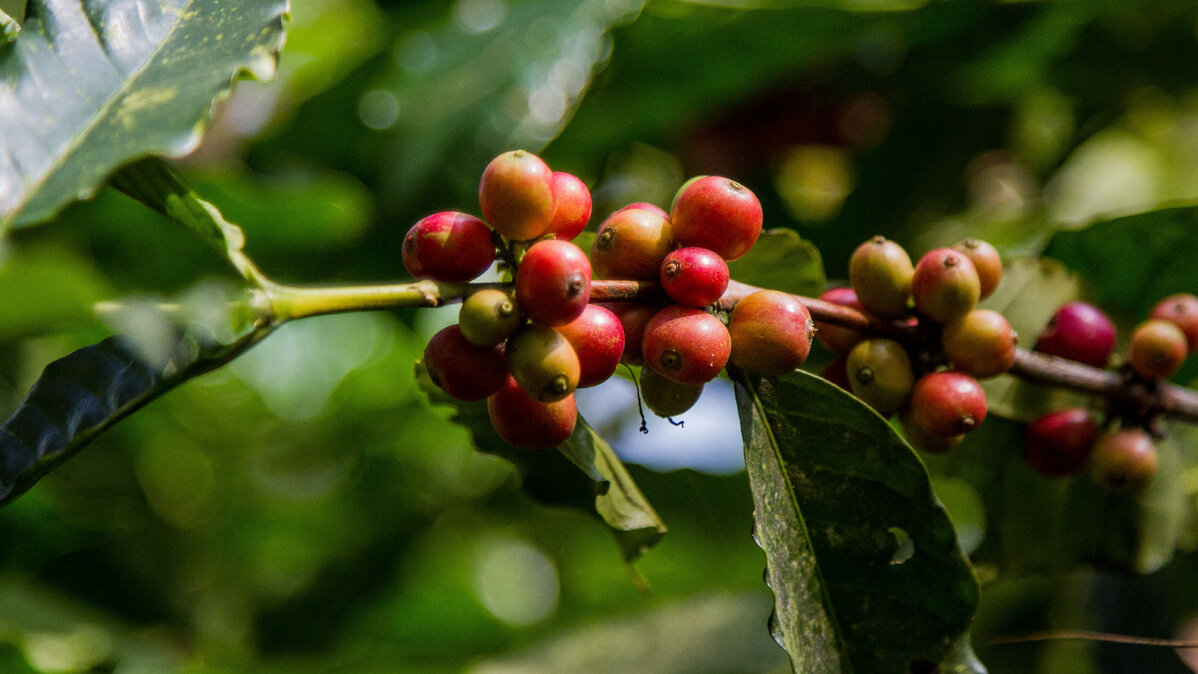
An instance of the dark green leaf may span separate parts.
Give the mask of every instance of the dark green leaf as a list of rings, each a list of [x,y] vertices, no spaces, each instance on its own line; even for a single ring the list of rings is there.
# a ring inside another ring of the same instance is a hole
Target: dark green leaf
[[[797,672],[908,672],[939,662],[952,671],[976,671],[981,669],[968,647],[967,632],[978,598],[978,585],[958,543],[948,516],[932,491],[927,472],[912,450],[881,417],[839,388],[802,371],[776,379],[737,378],[737,393],[748,472],[756,509],[756,536],[767,556],[767,579],[775,594],[774,637],[787,649]]]
[[[39,0],[31,3],[21,32],[0,53],[0,234],[11,225],[31,224],[50,218],[67,202],[90,195],[109,173],[132,158],[154,153],[178,156],[195,148],[215,98],[226,93],[239,73],[248,72],[261,80],[273,77],[287,0],[75,0],[51,3]]]
[[[1198,267],[1193,264],[1194,251],[1198,249],[1198,206],[1160,210],[1101,222],[1079,231],[1059,231],[1053,237],[1044,254],[1060,260],[1091,283],[1093,300],[1105,309],[1139,321],[1161,297],[1176,292],[1193,292],[1198,286]]]
[[[0,505],[8,503],[30,488],[38,479],[79,451],[98,435],[122,419],[177,385],[224,364],[269,334],[269,327],[247,331],[232,343],[221,343],[200,331],[178,332],[169,342],[148,350],[124,337],[112,337],[74,352],[47,365],[25,400],[0,429]]]
[[[515,464],[522,476],[525,489],[535,498],[545,503],[572,507],[596,514],[614,531],[626,561],[631,562],[661,539],[667,529],[609,445],[580,417],[572,435],[555,451],[535,451],[516,448],[503,441],[491,426],[485,402],[464,402],[451,399],[433,385],[422,365],[417,362],[416,375],[431,401],[454,407],[452,420],[470,431],[479,450],[499,456]]]
[[[810,242],[802,239],[793,229],[775,228],[763,232],[749,252],[729,264],[730,275],[738,281],[760,287],[773,289],[799,295],[816,296],[825,290],[826,282],[822,260],[819,250]]]

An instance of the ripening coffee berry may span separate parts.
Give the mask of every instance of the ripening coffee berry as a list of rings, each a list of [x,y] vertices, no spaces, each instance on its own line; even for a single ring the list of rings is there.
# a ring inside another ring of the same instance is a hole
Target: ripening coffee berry
[[[1003,268],[1001,257],[996,248],[988,242],[978,239],[968,238],[952,247],[967,256],[973,264],[978,275],[980,284],[980,299],[985,299],[991,295],[1001,280]]]
[[[706,174],[702,174],[693,176],[685,181],[676,191],[671,201],[670,211],[672,211],[677,203],[680,196],[692,185],[698,181],[708,177]]]
[[[884,417],[888,417],[906,404],[912,390],[914,378],[910,357],[900,343],[888,338],[871,338],[858,343],[848,354],[846,366],[849,385],[854,394]]]
[[[1188,293],[1180,293],[1166,297],[1155,306],[1152,312],[1151,317],[1170,321],[1178,326],[1186,334],[1188,345],[1188,351],[1191,355],[1198,350],[1198,296]]]
[[[583,388],[598,385],[612,376],[619,365],[625,346],[625,335],[620,321],[612,311],[597,304],[589,304],[578,318],[556,329],[570,344],[577,355],[580,365],[578,387]]]
[[[1094,482],[1105,490],[1117,493],[1137,491],[1149,485],[1158,470],[1159,458],[1154,442],[1147,432],[1139,428],[1124,428],[1100,437],[1090,457],[1090,475]]]
[[[521,262],[515,278],[516,300],[525,316],[535,324],[551,327],[562,325],[577,318],[587,305],[590,296],[591,266],[584,252],[571,242],[548,239],[534,244],[528,249]]]
[[[502,346],[485,347],[472,344],[465,339],[457,325],[452,325],[441,330],[430,339],[424,351],[423,362],[431,380],[448,395],[458,400],[477,401],[486,398],[500,388],[508,376],[507,364]]]
[[[1060,477],[1080,473],[1085,467],[1099,437],[1100,429],[1098,422],[1090,412],[1083,408],[1070,408],[1043,415],[1027,426],[1024,436],[1027,463],[1037,472],[1050,477]]]
[[[1128,346],[1127,359],[1133,370],[1143,377],[1151,379],[1165,379],[1173,375],[1178,370],[1188,354],[1188,348],[1185,334],[1177,325],[1167,320],[1153,318],[1140,323],[1132,333]]]
[[[914,421],[914,415],[909,407],[899,414],[900,427],[907,442],[912,446],[934,454],[946,453],[961,444],[965,437],[964,433],[951,436],[936,436],[927,432]]]
[[[545,234],[552,224],[555,208],[553,172],[539,156],[523,150],[515,150],[498,155],[487,166],[480,181],[479,200],[483,216],[493,229],[510,240],[530,240]]]
[[[1038,338],[1034,348],[1040,352],[1076,361],[1099,368],[1106,366],[1116,342],[1116,331],[1113,323],[1101,309],[1085,302],[1075,301],[1066,304],[1059,308]]]
[[[695,385],[706,383],[715,377],[727,362],[731,351],[731,341],[728,330],[718,318],[700,309],[671,304],[657,312],[646,326],[642,342],[642,350],[646,365],[676,383]]]
[[[506,342],[507,365],[512,376],[524,391],[540,402],[551,402],[560,400],[573,392],[577,386],[581,371],[579,359],[568,341],[554,329],[535,325],[527,325]]]
[[[553,172],[553,184],[555,208],[550,226],[547,233],[553,234],[555,239],[566,241],[573,240],[586,226],[592,213],[592,200],[590,192],[582,181],[574,175],[564,172]]]
[[[550,449],[566,441],[573,431],[577,420],[577,411],[574,395],[569,395],[555,402],[546,403],[535,400],[519,387],[514,379],[509,377],[501,388],[487,399],[487,408],[491,423],[501,438],[510,445],[526,449]]]
[[[612,214],[620,213],[629,210],[634,210],[638,209],[648,211],[664,219],[668,220],[669,216],[668,212],[656,205],[648,202],[635,202],[619,208]]]
[[[728,328],[731,339],[731,363],[748,372],[764,376],[776,376],[791,372],[803,364],[809,354],[815,328],[808,309],[794,296],[776,290],[761,290],[749,294],[738,302],[731,313]]]
[[[643,403],[657,416],[664,418],[680,415],[690,409],[701,395],[704,385],[700,384],[696,385],[680,384],[664,377],[648,367],[641,369],[640,382],[640,390]]]
[[[912,282],[912,294],[916,308],[925,315],[938,322],[945,323],[961,318],[974,309],[980,297],[980,282],[977,272],[969,258],[959,251],[948,248],[934,249],[924,255],[915,267]]]
[[[819,341],[832,350],[842,354],[846,353],[866,336],[865,333],[855,330],[819,321],[815,321],[816,337]],[[819,299],[835,304],[849,307],[861,311],[865,310],[857,298],[856,292],[852,288],[846,287],[827,289]]]
[[[998,312],[985,309],[975,309],[961,318],[944,324],[942,335],[942,347],[954,368],[977,378],[993,377],[1008,371],[1015,362],[1017,336],[1007,320]]]
[[[838,354],[836,358],[823,368],[820,374],[821,377],[847,391],[851,391],[851,384],[849,380],[847,369],[847,354]]]
[[[894,318],[906,312],[911,291],[914,268],[906,251],[898,244],[881,236],[875,236],[856,248],[849,261],[849,279],[860,303],[869,311],[883,317]]]
[[[660,310],[660,306],[628,302],[601,303],[604,308],[609,309],[619,320],[623,329],[624,337],[624,350],[620,361],[630,365],[638,365],[643,364],[642,345],[645,328],[654,315]]]
[[[707,176],[690,183],[677,196],[671,210],[670,219],[676,238],[682,246],[695,246],[710,249],[728,261],[741,257],[752,247],[761,232],[763,221],[762,207],[754,193],[739,183],[719,176]]]
[[[966,374],[953,371],[945,371],[926,374],[918,380],[912,390],[910,401],[912,420],[931,436],[950,437],[972,431],[982,423],[987,413],[987,402],[985,394],[977,380]]]
[[[711,250],[697,247],[687,247],[670,252],[663,261],[660,270],[660,281],[662,288],[673,301],[682,305],[700,308],[716,302],[723,294],[729,283],[729,270],[725,261]]]
[[[592,245],[591,260],[596,276],[607,279],[657,280],[662,261],[674,247],[674,235],[669,220],[649,210],[638,208],[616,212],[601,224]]]
[[[521,327],[523,318],[517,309],[515,303],[507,293],[497,289],[486,288],[473,293],[464,300],[460,309],[458,325],[464,338],[473,344],[480,346],[494,346],[503,343]]]
[[[491,237],[491,231],[483,221],[471,215],[454,211],[444,211],[427,216],[416,223],[406,234],[402,246],[402,256],[405,267],[413,277],[455,283],[467,282],[477,277],[489,268],[495,257],[495,247]]]

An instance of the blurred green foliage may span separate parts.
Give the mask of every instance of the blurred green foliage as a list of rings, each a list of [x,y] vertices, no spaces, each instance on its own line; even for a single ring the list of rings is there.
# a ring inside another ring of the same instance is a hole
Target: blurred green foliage
[[[901,240],[916,254],[970,235],[991,239],[1009,256],[1047,254],[1059,260],[1047,285],[1010,286],[1026,345],[1063,297],[1100,300],[1126,330],[1162,293],[1198,289],[1192,204],[1198,203],[1198,6],[1187,0],[1036,2],[568,0],[295,0],[276,83],[241,82],[195,154],[179,163],[189,182],[247,232],[249,252],[280,280],[322,282],[400,280],[399,245],[409,224],[436,208],[476,209],[477,179],[488,158],[515,145],[539,149],[554,167],[579,174],[595,191],[595,223],[622,203],[642,199],[664,205],[687,175],[721,172],[753,187],[772,227],[790,228],[831,279],[844,278],[848,252],[874,232]],[[445,408],[430,406],[412,376],[412,363],[444,315],[404,311],[312,319],[285,327],[233,365],[177,389],[120,424],[0,514],[0,671],[293,672],[786,671],[786,656],[768,638],[769,593],[761,581],[766,558],[750,539],[752,502],[745,476],[630,470],[671,532],[635,565],[652,590],[639,592],[606,528],[590,517],[533,503],[509,463],[477,452]],[[1198,606],[1198,542],[1192,530],[1198,444],[1193,430],[1174,429],[1169,496],[1133,542],[1116,536],[1094,555],[1095,529],[1119,521],[1120,503],[1097,503],[1082,480],[1049,482],[1019,460],[1019,425],[995,417],[949,457],[924,457],[983,584],[973,642],[993,672],[1189,672],[1173,650],[1081,643],[988,645],[993,636],[1034,630],[1076,628],[1191,639]],[[234,279],[218,256],[153,212],[110,190],[6,241],[0,271],[0,402],[13,411],[45,363],[106,336],[113,328],[88,310],[93,303],[197,292]],[[1053,397],[1030,389],[1011,394],[1006,415],[1024,418]],[[1155,573],[1134,578],[1110,565],[1146,551]],[[687,453],[686,428],[659,439]],[[0,0],[0,8],[19,18],[22,3]],[[1176,380],[1193,384],[1198,376],[1192,364]]]

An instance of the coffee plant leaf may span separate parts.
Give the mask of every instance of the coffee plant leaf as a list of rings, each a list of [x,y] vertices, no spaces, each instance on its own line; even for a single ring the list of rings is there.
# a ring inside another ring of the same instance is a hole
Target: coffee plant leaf
[[[85,447],[102,432],[164,393],[186,381],[224,365],[269,334],[269,326],[250,328],[229,342],[218,340],[209,331],[196,328],[179,328],[162,321],[160,330],[142,330],[138,340],[116,335],[73,352],[47,365],[22,403],[0,428],[0,505],[6,505],[33,486],[40,478]],[[148,343],[146,334],[160,332],[155,344]]]
[[[513,463],[521,475],[525,491],[544,504],[567,506],[596,515],[613,531],[626,561],[632,562],[664,536],[667,528],[608,443],[580,416],[571,437],[554,451],[521,449],[510,445],[501,439],[490,423],[485,401],[467,402],[452,399],[433,384],[421,362],[416,364],[416,378],[432,403],[452,407],[451,421],[469,430],[478,451],[501,457]]]
[[[928,473],[915,453],[884,419],[838,387],[807,373],[799,371],[779,378],[734,377],[746,455],[746,465],[755,504],[755,537],[767,556],[766,579],[776,598],[771,628],[775,638],[787,651],[797,672],[908,672],[939,665],[951,671],[983,671],[968,646],[968,632],[980,591],[945,510],[933,493]]]
[[[738,281],[751,285],[800,295],[813,296],[819,295],[826,287],[826,277],[820,252],[812,243],[801,238],[793,229],[775,228],[763,232],[748,253],[729,264],[730,276]]]
[[[37,0],[30,2],[24,24],[13,40],[0,46],[0,230],[45,221],[70,201],[90,196],[110,173],[126,162],[148,154],[184,155],[196,146],[211,115],[214,100],[228,93],[236,77],[245,72],[262,81],[273,77],[282,40],[287,0]]]

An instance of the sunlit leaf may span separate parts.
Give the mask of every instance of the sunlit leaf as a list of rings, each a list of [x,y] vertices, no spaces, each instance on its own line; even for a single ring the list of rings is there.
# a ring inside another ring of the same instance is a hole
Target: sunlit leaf
[[[926,470],[911,449],[882,418],[841,389],[802,371],[776,379],[737,378],[737,391],[749,478],[756,508],[756,537],[767,556],[767,579],[775,595],[774,633],[799,672],[908,672],[941,663],[951,671],[982,671],[969,649],[967,632],[978,598],[978,584],[960,548],[946,512],[933,494]]]
[[[801,238],[794,230],[779,228],[763,232],[748,253],[729,264],[730,275],[738,281],[752,285],[807,296],[816,296],[825,290],[826,280],[820,252],[812,243]]]
[[[91,195],[104,178],[124,162],[154,152],[178,157],[196,147],[214,99],[228,91],[238,73],[247,72],[262,80],[273,77],[287,0],[40,0],[31,3],[20,34],[7,45],[0,45],[0,233],[12,225],[32,224],[47,219],[68,202]]]
[[[610,446],[581,417],[570,438],[555,451],[535,451],[516,448],[503,441],[491,425],[485,402],[464,402],[451,399],[433,385],[422,365],[417,363],[417,376],[431,401],[451,406],[455,410],[452,420],[470,431],[479,450],[511,461],[521,473],[525,489],[537,499],[548,504],[565,505],[596,514],[614,531],[626,561],[633,561],[663,537],[667,528],[642,493]]]

